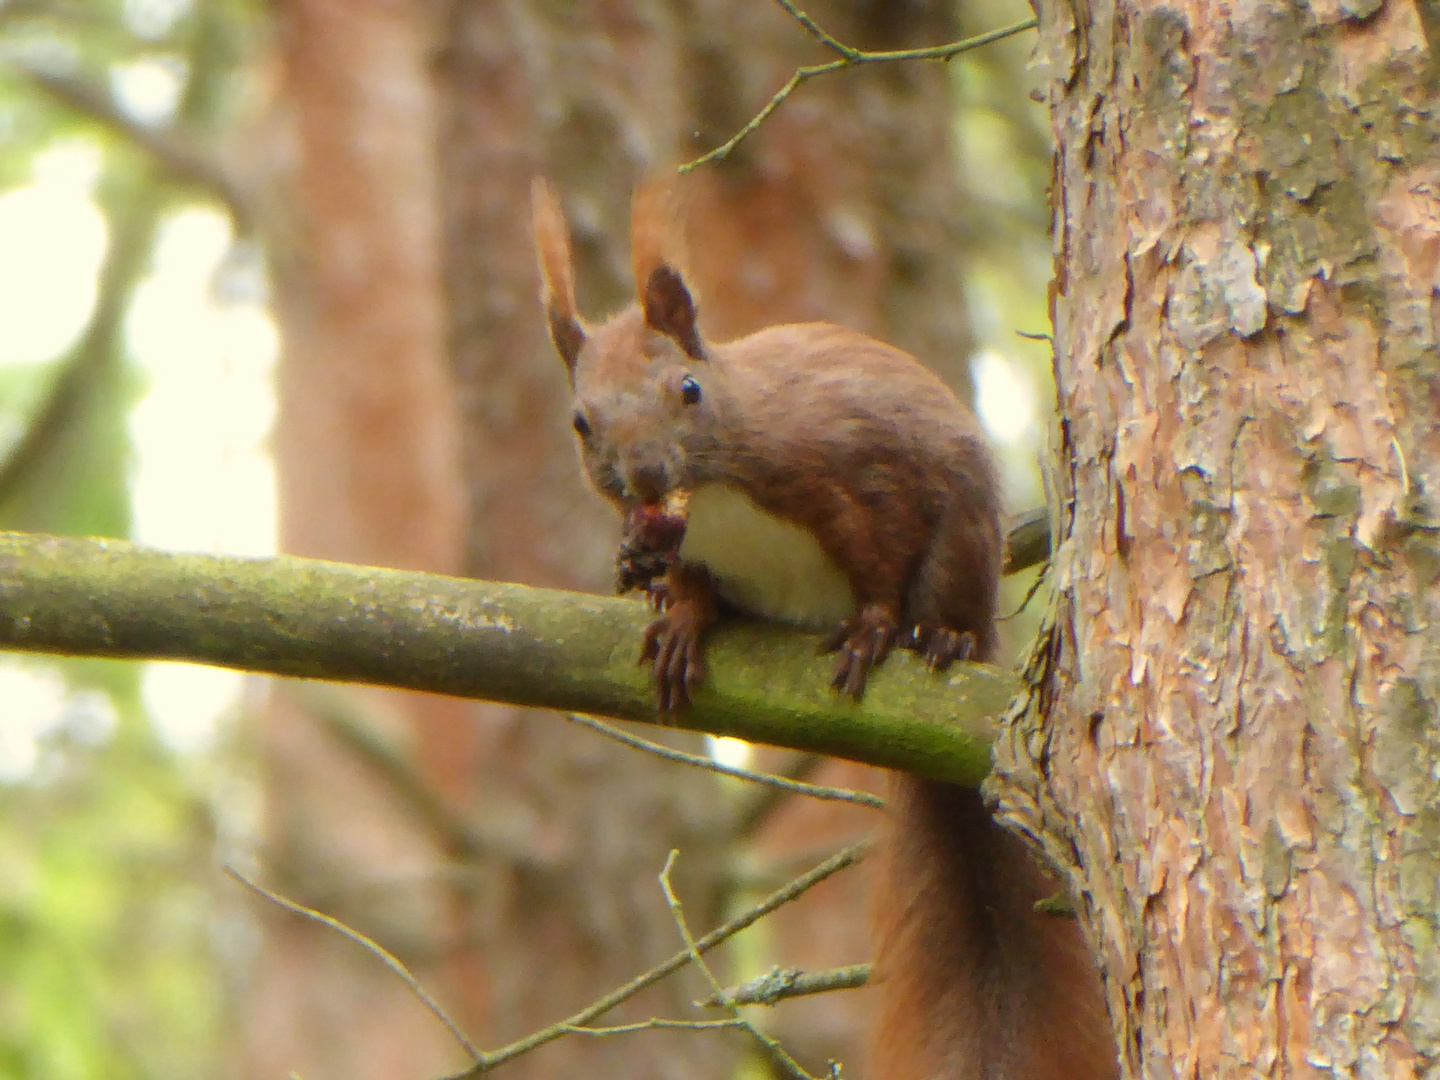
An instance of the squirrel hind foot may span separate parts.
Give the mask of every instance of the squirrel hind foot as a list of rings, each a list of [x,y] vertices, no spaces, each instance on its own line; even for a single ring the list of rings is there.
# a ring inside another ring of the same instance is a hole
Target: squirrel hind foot
[[[866,604],[855,616],[843,620],[820,644],[820,653],[839,652],[831,681],[831,688],[858,702],[863,696],[871,671],[885,660],[899,636],[897,619],[886,607],[876,604]]]
[[[943,672],[954,662],[968,661],[976,655],[978,644],[976,635],[971,631],[958,631],[952,628],[933,624],[921,623],[914,628],[911,648],[920,655],[929,669],[935,672]]]
[[[703,647],[703,628],[684,615],[683,610],[673,610],[650,622],[646,629],[639,661],[640,666],[650,665],[656,690],[658,714],[668,717],[689,708],[695,692],[708,676]]]

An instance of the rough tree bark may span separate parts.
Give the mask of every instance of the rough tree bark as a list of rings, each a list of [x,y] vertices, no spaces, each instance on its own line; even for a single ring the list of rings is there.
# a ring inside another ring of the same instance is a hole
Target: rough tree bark
[[[1101,0],[1093,4],[1040,3],[1040,39],[1058,145],[1054,189],[1056,375],[1061,419],[1056,493],[1062,512],[1053,617],[1034,659],[1030,705],[999,745],[1002,807],[1069,871],[1106,974],[1122,1059],[1130,1077],[1440,1076],[1440,727],[1440,548],[1435,525],[1440,478],[1436,288],[1440,248],[1440,156],[1434,59],[1435,10],[1402,0],[1224,7]]]

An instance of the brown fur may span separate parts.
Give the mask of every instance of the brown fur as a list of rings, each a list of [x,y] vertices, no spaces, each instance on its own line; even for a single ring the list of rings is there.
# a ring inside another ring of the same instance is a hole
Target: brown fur
[[[586,335],[576,304],[573,264],[567,227],[557,194],[547,180],[536,178],[532,184],[532,222],[542,280],[541,299],[552,341],[565,364],[572,382],[577,357]]]
[[[878,902],[880,946],[876,975],[883,994],[873,1038],[870,1077],[886,1080],[1104,1080],[1118,1076],[1115,1045],[1092,957],[1075,918],[1036,912],[1034,902],[1054,894],[1058,886],[1036,865],[1022,840],[993,824],[977,790],[897,775],[892,791],[893,822]]]
[[[870,671],[895,643],[914,648],[939,668],[962,656],[993,657],[1002,541],[997,473],[977,423],[949,389],[908,354],[855,332],[830,324],[780,325],[722,345],[703,340],[683,277],[666,257],[664,208],[656,195],[643,194],[634,209],[634,258],[640,301],[585,334],[569,366],[582,429],[581,457],[594,486],[621,509],[675,490],[727,484],[771,516],[802,527],[849,583],[854,612],[829,639],[840,652],[833,680],[837,688],[858,698]],[[1017,838],[996,827],[973,789],[900,776],[881,927],[880,984],[885,988],[871,1074],[897,1080],[1107,1080],[1117,1073],[1100,987],[1076,920],[1038,914],[1033,905],[1056,890]],[[684,708],[704,676],[703,639],[727,587],[709,568],[681,562],[668,575],[668,609],[646,632],[643,656],[652,663],[661,711]],[[546,297],[557,297],[561,316],[580,326],[569,265],[556,265],[558,204],[536,209],[537,239]]]
[[[632,201],[631,224],[631,248],[633,276],[638,289],[643,291],[655,271],[663,267],[671,267],[682,278],[688,270],[686,244],[681,222],[679,190],[670,181],[658,177],[647,180],[636,189]]]

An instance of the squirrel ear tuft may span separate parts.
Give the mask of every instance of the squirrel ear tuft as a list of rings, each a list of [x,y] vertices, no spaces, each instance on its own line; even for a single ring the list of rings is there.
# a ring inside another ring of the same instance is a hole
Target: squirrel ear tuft
[[[644,284],[641,299],[641,305],[647,325],[675,341],[691,359],[704,360],[704,350],[698,329],[696,308],[691,294],[678,270],[667,264],[661,264],[653,270]]]
[[[576,362],[586,339],[583,321],[579,317],[575,297],[574,274],[567,226],[556,191],[546,179],[537,176],[531,185],[532,220],[541,280],[540,298],[545,311],[551,339],[567,369],[567,374],[573,387]]]
[[[669,179],[650,179],[636,189],[632,202],[631,235],[633,270],[640,303],[647,325],[676,341],[687,354],[697,361],[704,358],[697,322],[695,300],[683,276],[685,246],[680,221],[678,192]]]

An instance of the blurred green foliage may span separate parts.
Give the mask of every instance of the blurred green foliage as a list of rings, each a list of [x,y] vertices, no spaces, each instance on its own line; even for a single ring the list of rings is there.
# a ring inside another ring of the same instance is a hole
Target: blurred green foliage
[[[224,924],[215,865],[214,761],[202,755],[177,755],[159,740],[141,704],[139,664],[0,658],[0,746],[8,747],[8,769],[0,768],[0,1076],[69,1080],[225,1075],[229,989],[222,955],[236,928]],[[136,125],[164,129],[201,151],[214,144],[235,106],[235,89],[256,14],[247,0],[8,0],[0,4],[0,193],[29,184],[37,157],[58,146],[81,144],[99,152],[94,197],[106,222],[108,243],[93,310],[74,344],[46,363],[0,365],[0,527],[127,537],[131,527],[127,423],[141,384],[124,342],[125,316],[132,293],[148,272],[156,232],[168,213],[205,196],[132,138]],[[134,64],[174,73],[179,94],[172,116],[135,117],[116,88]],[[27,681],[60,683],[55,717],[36,732],[17,691]],[[23,751],[32,735],[35,757],[27,768]]]
[[[222,1036],[223,985],[212,946],[215,899],[210,893],[213,834],[208,806],[190,790],[196,781],[169,751],[159,746],[133,701],[122,705],[111,735],[98,745],[62,733],[48,741],[32,776],[0,788],[0,1072],[9,1077],[87,1078],[215,1075]],[[109,672],[111,682],[134,682],[134,672]]]

